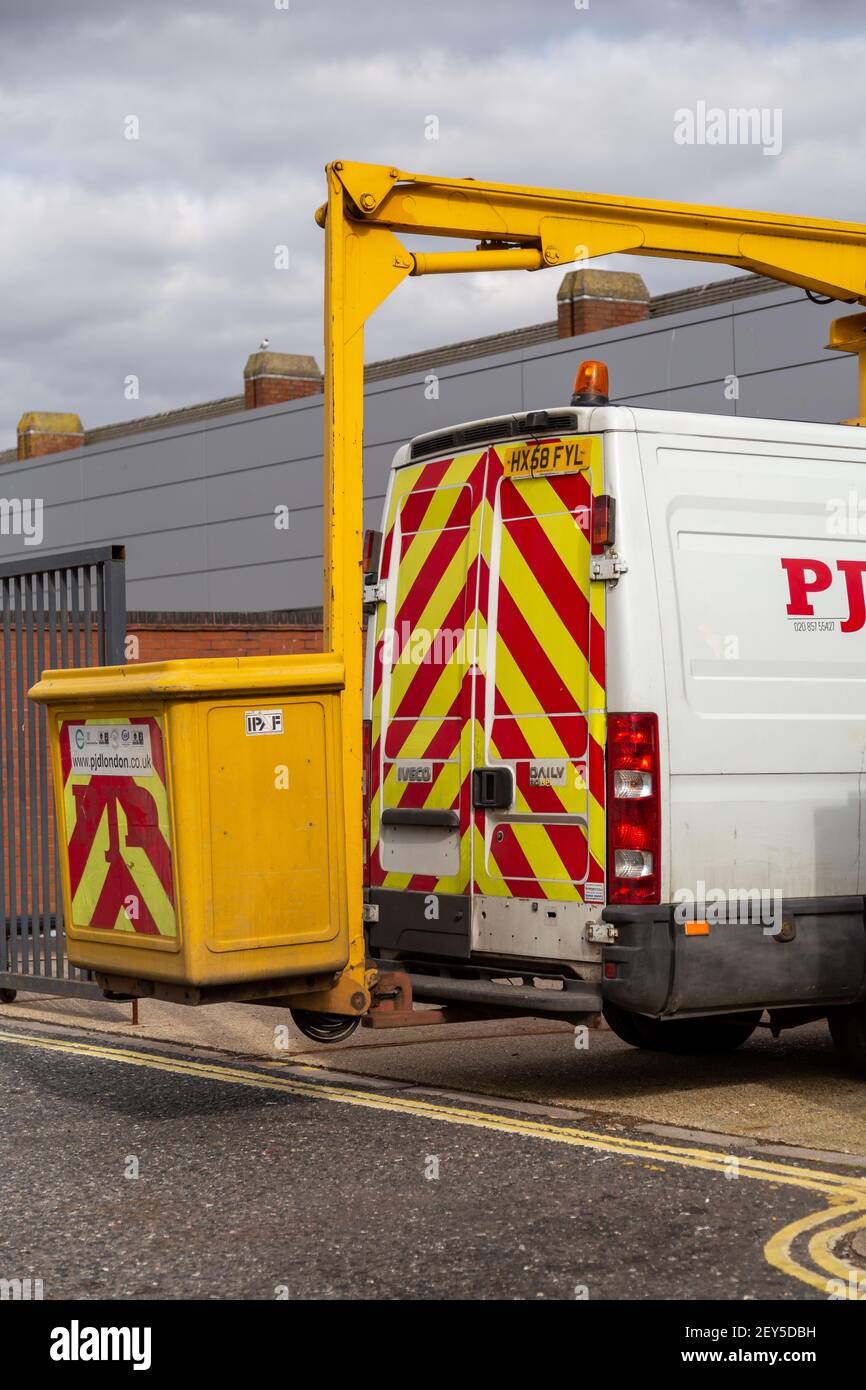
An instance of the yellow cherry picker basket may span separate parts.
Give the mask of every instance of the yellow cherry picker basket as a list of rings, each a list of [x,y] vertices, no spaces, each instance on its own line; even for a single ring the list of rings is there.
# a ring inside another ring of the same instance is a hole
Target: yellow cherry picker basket
[[[331,988],[349,960],[347,913],[340,873],[342,824],[339,696],[343,682],[342,666],[332,655],[172,661],[135,666],[47,671],[30,696],[48,707],[66,934],[70,963],[91,969],[110,993],[151,994],[184,1002],[291,995]]]

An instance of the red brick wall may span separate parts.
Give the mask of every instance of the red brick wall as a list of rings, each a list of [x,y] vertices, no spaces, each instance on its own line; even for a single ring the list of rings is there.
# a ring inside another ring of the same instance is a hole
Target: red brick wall
[[[244,389],[245,409],[251,409],[323,393],[323,383],[320,379],[310,378],[261,377],[246,380]]]
[[[587,298],[559,301],[558,306],[558,337],[563,338],[613,328],[648,318],[648,304],[634,301]]]
[[[18,435],[17,448],[19,459],[25,460],[77,448],[84,444],[84,434],[71,434],[65,433],[57,434],[28,431]]]
[[[314,624],[240,624],[236,625],[139,623],[133,620],[128,623],[127,635],[137,639],[139,645],[136,660],[142,662],[189,658],[268,655],[322,650],[322,627]]]

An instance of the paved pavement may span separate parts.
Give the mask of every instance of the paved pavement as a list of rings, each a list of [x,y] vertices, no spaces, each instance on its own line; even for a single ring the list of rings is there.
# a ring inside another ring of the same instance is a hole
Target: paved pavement
[[[445,1099],[420,1086],[349,1080],[307,1066],[304,1059],[251,1062],[196,1050],[6,1020],[0,1022],[0,1174],[4,1215],[0,1244],[0,1277],[42,1278],[46,1298],[261,1298],[778,1299],[827,1298],[826,1275],[809,1262],[805,1242],[818,1219],[838,1224],[858,1195],[866,1225],[866,1182],[839,1164],[753,1162],[732,1148],[655,1142],[620,1122],[579,1126],[531,1105]],[[773,1258],[765,1243],[785,1226],[789,1232]],[[362,1046],[353,1055],[369,1065],[381,1050]]]

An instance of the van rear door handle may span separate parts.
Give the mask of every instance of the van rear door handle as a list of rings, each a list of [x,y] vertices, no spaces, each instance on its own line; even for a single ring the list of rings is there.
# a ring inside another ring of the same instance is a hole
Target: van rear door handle
[[[514,797],[514,784],[512,771],[509,767],[501,766],[493,768],[485,767],[474,769],[472,773],[472,801],[474,807],[495,810],[507,810],[512,804]]]

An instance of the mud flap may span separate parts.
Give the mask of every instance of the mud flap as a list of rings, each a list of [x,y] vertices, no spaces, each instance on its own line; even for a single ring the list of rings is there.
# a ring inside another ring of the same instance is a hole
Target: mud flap
[[[604,997],[620,1008],[654,1016],[683,1016],[772,1007],[830,1006],[866,998],[866,922],[863,897],[784,900],[781,923],[769,926],[759,920],[716,924],[706,934],[687,934],[684,925],[674,921],[674,909],[667,905],[644,908],[607,908],[602,917],[617,927],[618,941],[604,948]]]

